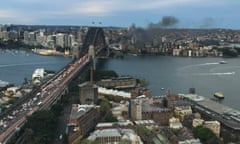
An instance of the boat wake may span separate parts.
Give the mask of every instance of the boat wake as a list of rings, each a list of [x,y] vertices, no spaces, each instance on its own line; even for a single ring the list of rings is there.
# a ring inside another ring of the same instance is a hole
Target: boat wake
[[[202,76],[209,76],[214,75],[218,76],[225,75],[233,75],[236,73],[234,72],[226,72],[222,73],[198,73],[193,75]]]
[[[40,62],[36,63],[28,63],[14,64],[0,65],[0,68],[7,67],[21,66],[32,65],[36,65],[45,64],[49,64],[52,62]]]
[[[180,68],[181,70],[184,69],[195,67],[203,66],[214,65],[218,65],[220,63],[215,62],[213,63],[205,63],[192,65],[188,65]]]
[[[203,64],[199,64],[195,66],[201,66],[212,65],[216,65],[220,63],[205,63]]]

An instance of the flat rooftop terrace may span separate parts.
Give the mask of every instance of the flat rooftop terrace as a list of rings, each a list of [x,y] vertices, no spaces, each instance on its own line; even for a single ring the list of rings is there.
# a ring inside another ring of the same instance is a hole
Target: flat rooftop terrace
[[[218,102],[204,97],[205,96],[200,96],[196,94],[179,94],[180,97],[183,97],[191,100],[192,101],[193,101],[198,104],[198,105],[202,107],[218,114],[222,115],[228,113],[226,114],[231,114],[240,115],[240,111],[229,107]]]
[[[219,114],[222,114],[227,113],[233,111],[233,109],[229,107],[214,101],[209,99],[205,99],[202,101],[198,101],[197,103],[203,107],[205,107],[205,108],[210,110]]]
[[[235,130],[240,130],[240,111],[229,107],[218,102],[204,97],[205,96],[201,96],[190,94],[179,94],[180,97],[185,98],[193,102],[193,106],[201,111],[205,113],[209,116],[219,121],[229,127]]]

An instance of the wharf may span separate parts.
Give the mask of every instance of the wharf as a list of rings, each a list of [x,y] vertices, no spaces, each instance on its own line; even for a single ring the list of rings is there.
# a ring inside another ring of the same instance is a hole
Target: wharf
[[[212,100],[204,97],[205,96],[201,96],[194,94],[179,94],[179,96],[186,99],[192,103],[193,108],[205,114],[211,118],[215,119],[219,121],[224,125],[234,130],[240,130],[240,111],[229,107],[227,106]]]

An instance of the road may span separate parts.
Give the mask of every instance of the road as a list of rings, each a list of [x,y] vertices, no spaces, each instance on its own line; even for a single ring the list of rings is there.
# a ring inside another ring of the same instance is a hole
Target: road
[[[37,96],[37,94],[34,98],[36,99],[29,99],[29,100],[18,107],[12,110],[7,116],[2,118],[0,121],[0,143],[4,143],[15,131],[17,127],[18,128],[22,126],[26,121],[27,117],[25,117],[31,115],[36,111],[42,109],[46,109],[50,107],[52,103],[54,103],[56,99],[58,99],[61,94],[61,92],[65,90],[66,87],[69,83],[82,68],[89,62],[88,58],[86,53],[83,57],[71,64],[65,69],[64,69],[54,76],[54,79],[52,79],[41,87],[41,96]]]

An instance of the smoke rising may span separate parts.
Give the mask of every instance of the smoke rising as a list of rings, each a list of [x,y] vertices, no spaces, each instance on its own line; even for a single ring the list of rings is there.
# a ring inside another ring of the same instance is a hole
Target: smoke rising
[[[151,28],[166,28],[173,27],[177,25],[179,21],[176,17],[172,16],[164,16],[162,19],[162,20],[155,24],[156,23],[150,23],[148,27]]]
[[[215,21],[212,17],[208,17],[208,18],[203,19],[201,23],[200,28],[210,28],[215,26],[216,25]]]

